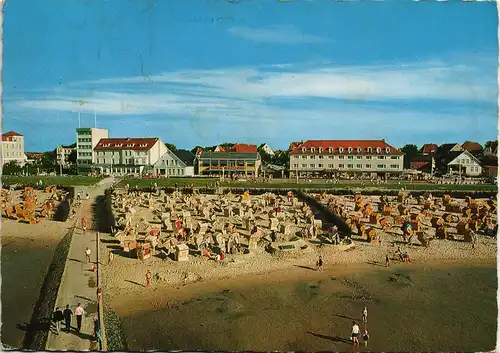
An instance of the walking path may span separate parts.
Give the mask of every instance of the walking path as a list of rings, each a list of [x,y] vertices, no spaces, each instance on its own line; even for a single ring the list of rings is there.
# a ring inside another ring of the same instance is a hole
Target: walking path
[[[105,178],[96,187],[83,188],[83,193],[88,192],[90,199],[84,200],[77,213],[77,226],[73,235],[71,243],[65,270],[62,277],[56,304],[62,311],[68,304],[74,313],[79,302],[85,310],[85,314],[82,320],[81,332],[76,332],[76,317],[72,317],[70,332],[61,331],[58,336],[52,329],[49,333],[45,349],[58,351],[67,350],[74,351],[89,350],[93,331],[93,319],[97,314],[97,274],[91,270],[96,260],[96,233],[93,218],[93,206],[98,196],[103,195],[105,190],[114,182],[112,178]],[[91,262],[85,265],[85,250],[88,246],[91,250]],[[87,230],[84,235],[81,225],[81,217],[87,218]],[[60,329],[64,328],[63,322]]]

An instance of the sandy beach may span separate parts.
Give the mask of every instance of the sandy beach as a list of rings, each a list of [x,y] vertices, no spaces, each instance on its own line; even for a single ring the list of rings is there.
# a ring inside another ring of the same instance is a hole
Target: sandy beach
[[[473,251],[468,243],[444,240],[436,242],[428,249],[418,246],[408,249],[412,257],[412,263],[406,264],[395,260],[387,269],[383,263],[386,253],[396,250],[388,241],[381,246],[357,242],[355,251],[335,252],[328,249],[312,250],[298,258],[278,258],[263,252],[245,260],[222,266],[206,259],[196,259],[188,263],[176,263],[155,258],[146,263],[123,257],[116,258],[114,263],[105,269],[106,301],[121,318],[129,349],[136,350],[152,349],[213,350],[293,350],[298,351],[341,350],[351,349],[348,339],[352,319],[360,321],[362,308],[366,305],[370,313],[368,329],[371,336],[368,351],[441,350],[489,351],[495,346],[497,313],[496,240],[491,238],[481,237],[477,248]],[[144,274],[148,268],[153,273],[165,273],[163,281],[154,280],[151,288],[144,288]],[[326,265],[324,272],[312,271],[319,252],[324,256]],[[441,330],[445,338],[441,339],[435,335]]]

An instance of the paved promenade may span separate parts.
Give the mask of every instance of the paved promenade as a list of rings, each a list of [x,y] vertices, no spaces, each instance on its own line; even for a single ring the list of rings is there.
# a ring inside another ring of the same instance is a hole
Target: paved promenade
[[[53,328],[49,334],[46,346],[47,350],[65,350],[78,351],[90,349],[93,330],[93,319],[97,314],[97,273],[91,270],[96,260],[96,232],[93,220],[93,206],[98,196],[103,195],[105,190],[113,183],[112,178],[106,178],[94,187],[77,189],[89,193],[90,199],[83,202],[77,214],[77,227],[72,239],[65,270],[62,278],[56,305],[63,310],[68,304],[74,313],[79,302],[84,309],[85,313],[82,323],[81,333],[76,331],[76,317],[72,317],[70,332],[65,332],[63,322],[61,326],[61,331],[58,336]],[[85,250],[88,246],[91,250],[91,262],[85,265]],[[84,235],[80,221],[83,216],[87,219],[87,230]],[[102,257],[99,262],[104,263]]]

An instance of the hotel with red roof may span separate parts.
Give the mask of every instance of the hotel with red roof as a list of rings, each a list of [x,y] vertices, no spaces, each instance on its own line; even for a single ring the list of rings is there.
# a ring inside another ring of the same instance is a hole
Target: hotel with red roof
[[[14,131],[9,131],[9,132],[2,134],[2,164],[4,164],[15,161],[22,166],[27,163],[27,157],[24,151],[24,136],[21,134]]]
[[[290,152],[290,178],[313,177],[330,177],[343,173],[351,173],[375,175],[383,176],[388,174],[392,175],[401,173],[403,170],[403,159],[404,153],[385,142],[385,140],[309,140],[299,144],[295,144]]]

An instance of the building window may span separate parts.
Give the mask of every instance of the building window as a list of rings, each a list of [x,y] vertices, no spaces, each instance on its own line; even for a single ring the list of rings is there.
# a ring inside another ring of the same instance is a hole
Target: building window
[[[342,153],[343,152],[343,148],[341,147],[339,147],[339,152]]]
[[[348,158],[349,160],[353,160],[354,158],[354,156],[348,156]]]
[[[379,160],[384,160],[385,158],[386,157],[382,155],[377,157]]]
[[[319,153],[322,153],[322,149],[323,151],[322,147],[319,147],[318,149]]]
[[[302,168],[307,168],[307,164],[302,164]]]
[[[310,164],[311,169],[312,168],[315,168],[315,164]]]
[[[306,152],[306,148],[304,146],[302,149],[302,152]]]
[[[368,160],[371,160],[372,158],[372,156],[366,156],[364,157]]]
[[[310,155],[309,157],[310,159],[314,159],[314,155]]]
[[[372,152],[372,148],[371,147],[367,147],[367,153],[371,153]]]
[[[302,155],[302,159],[306,159],[308,157],[306,155]]]
[[[352,149],[350,146],[348,149],[348,153],[352,153]]]
[[[399,165],[391,165],[391,168],[394,169],[398,169],[399,167]]]
[[[362,169],[362,164],[357,164],[356,167],[358,169]]]
[[[318,164],[318,168],[323,168],[323,164]]]
[[[332,153],[333,152],[333,148],[329,147],[328,150],[329,153]]]
[[[390,148],[388,147],[385,148],[386,153],[389,153],[390,152]]]
[[[356,159],[360,160],[361,158],[362,160],[362,156],[356,156]]]
[[[323,159],[323,156],[322,155],[318,155],[318,159]]]
[[[343,160],[345,156],[339,156],[339,159]]]
[[[331,168],[329,169],[333,168],[333,164],[328,164],[328,168]]]
[[[353,164],[349,164],[346,166],[350,169],[354,168],[353,167]]]
[[[381,150],[380,147],[377,147],[376,150],[377,153],[380,153]]]
[[[371,167],[371,165],[370,164],[366,164],[365,167],[365,168],[370,169]]]
[[[376,166],[378,167],[376,168],[380,169],[383,169],[384,167],[384,165],[380,164]]]
[[[339,168],[344,168],[344,164],[339,164]]]
[[[293,165],[295,169],[297,169],[299,165],[297,164],[295,164]]]
[[[314,147],[311,147],[310,151],[311,149],[311,153],[314,153],[315,151]]]
[[[399,156],[391,156],[391,159],[395,160],[399,159]]]

